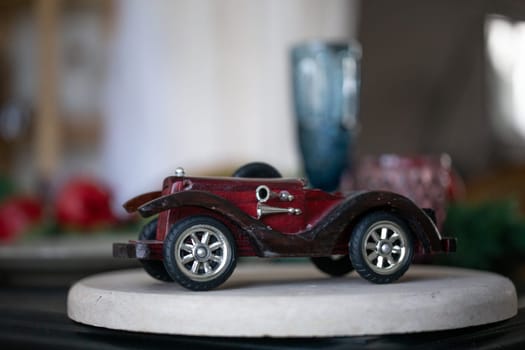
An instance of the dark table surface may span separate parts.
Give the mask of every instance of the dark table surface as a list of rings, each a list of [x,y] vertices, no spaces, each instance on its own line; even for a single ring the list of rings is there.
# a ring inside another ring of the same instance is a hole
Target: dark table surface
[[[195,348],[228,349],[277,349],[281,348],[332,349],[391,349],[404,348],[409,345],[416,348],[435,349],[465,348],[480,349],[525,349],[525,308],[521,307],[517,316],[509,320],[489,325],[454,330],[404,335],[371,336],[324,338],[236,338],[202,337],[144,334],[112,330],[82,325],[68,319],[66,309],[67,287],[34,287],[13,286],[0,288],[0,345],[2,349],[12,348],[92,349]]]

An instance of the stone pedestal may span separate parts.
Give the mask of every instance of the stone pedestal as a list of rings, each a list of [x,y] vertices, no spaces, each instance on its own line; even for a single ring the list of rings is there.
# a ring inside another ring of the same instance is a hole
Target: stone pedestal
[[[342,278],[327,277],[308,264],[264,264],[257,265],[239,265],[228,281],[216,290],[204,292],[189,291],[174,283],[162,283],[151,278],[141,269],[105,273],[86,278],[76,283],[68,293],[68,316],[77,322],[100,327],[141,332],[203,336],[252,337],[327,337],[421,332],[459,328],[490,323],[507,319],[517,314],[517,300],[515,288],[509,280],[496,274],[463,269],[414,265],[399,282],[386,285],[371,284],[354,273]]]

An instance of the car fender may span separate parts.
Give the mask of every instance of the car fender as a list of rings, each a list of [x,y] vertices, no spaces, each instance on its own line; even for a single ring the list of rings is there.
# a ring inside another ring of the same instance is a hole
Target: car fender
[[[189,190],[159,197],[144,204],[137,209],[142,217],[149,217],[166,210],[174,209],[184,207],[198,207],[216,212],[225,218],[234,223],[243,231],[247,234],[251,241],[258,256],[265,256],[266,247],[259,237],[264,236],[264,232],[268,232],[268,228],[263,223],[244,212],[229,201],[221,197],[206,191],[193,190]]]
[[[157,198],[161,197],[162,194],[161,191],[153,191],[155,192],[150,192],[142,194],[131,199],[127,201],[123,204],[124,209],[129,213],[132,213],[138,210],[138,208],[144,204],[149,202]]]
[[[355,193],[347,198],[339,205],[333,209],[329,216],[330,217],[338,218],[327,224],[327,226],[337,225],[337,221],[341,221],[341,218],[345,218],[350,221],[351,228],[365,215],[371,212],[381,210],[390,212],[404,220],[419,241],[421,242],[426,253],[438,252],[443,251],[442,237],[434,222],[424,210],[420,208],[412,201],[406,197],[396,193],[385,191],[363,191]]]

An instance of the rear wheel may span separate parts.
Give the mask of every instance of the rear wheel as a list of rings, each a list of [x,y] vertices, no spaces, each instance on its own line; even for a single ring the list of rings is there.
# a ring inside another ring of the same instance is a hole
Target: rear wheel
[[[145,271],[152,277],[158,280],[166,282],[172,282],[173,280],[170,276],[166,270],[164,265],[162,261],[158,260],[146,260],[140,259],[140,261],[143,266]],[[154,219],[144,226],[141,231],[139,235],[139,240],[156,240],[156,235],[158,223],[158,219]]]
[[[234,177],[255,178],[278,178],[282,177],[279,171],[272,166],[266,163],[260,162],[252,162],[242,166],[235,171],[232,176]]]
[[[353,270],[352,264],[348,255],[333,255],[335,256],[323,257],[312,257],[311,260],[316,267],[323,272],[327,274],[335,277],[339,277],[345,275]]]
[[[392,282],[398,279],[406,272],[410,265],[414,254],[414,246],[412,233],[404,221],[397,216],[391,213],[383,211],[379,211],[367,215],[355,226],[349,245],[350,258],[355,269],[362,277],[374,283],[382,284]]]
[[[182,220],[173,225],[164,243],[164,264],[170,276],[184,287],[191,290],[200,291],[209,290],[217,287],[227,280],[235,268],[236,264],[236,245],[232,234],[225,225],[213,218],[206,216],[193,216]]]

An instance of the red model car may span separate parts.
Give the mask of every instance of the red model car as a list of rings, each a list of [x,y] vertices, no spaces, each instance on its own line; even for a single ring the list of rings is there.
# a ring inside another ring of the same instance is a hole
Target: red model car
[[[228,279],[235,267],[237,257],[244,256],[275,257],[310,257],[317,267],[330,275],[341,276],[354,269],[364,278],[375,283],[387,283],[397,280],[406,272],[415,254],[426,254],[455,251],[455,239],[442,237],[436,227],[431,210],[421,209],[407,198],[395,193],[378,191],[355,192],[347,195],[306,188],[303,179],[280,179],[278,171],[263,163],[251,163],[239,169],[233,177],[186,177],[182,168],[177,169],[175,175],[164,179],[162,191],[143,194],[128,201],[124,206],[129,213],[137,211],[144,217],[159,216],[143,228],[138,240],[127,243],[114,243],[113,256],[138,258],[151,276],[162,281],[176,281],[190,290],[208,290],[218,286]]]

